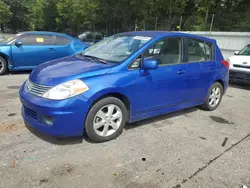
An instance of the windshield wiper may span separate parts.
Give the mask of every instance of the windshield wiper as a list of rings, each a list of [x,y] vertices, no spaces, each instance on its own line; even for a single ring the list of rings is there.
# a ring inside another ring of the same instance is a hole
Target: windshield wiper
[[[81,56],[85,56],[84,57],[92,59],[93,61],[105,64],[106,64],[108,63],[104,60],[100,58],[94,56],[81,54]]]

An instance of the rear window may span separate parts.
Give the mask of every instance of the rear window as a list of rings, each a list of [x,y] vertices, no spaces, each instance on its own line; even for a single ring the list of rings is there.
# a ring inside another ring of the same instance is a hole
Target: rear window
[[[67,44],[71,43],[72,40],[68,38],[61,36],[56,36],[56,39],[55,44],[58,45],[69,45]]]

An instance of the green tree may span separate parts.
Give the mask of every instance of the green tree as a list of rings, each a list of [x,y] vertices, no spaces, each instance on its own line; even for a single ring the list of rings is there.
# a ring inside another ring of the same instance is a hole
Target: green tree
[[[56,19],[58,26],[60,30],[68,32],[73,35],[76,35],[79,30],[92,28],[91,27],[95,24],[97,20],[97,16],[96,12],[98,9],[99,2],[96,0],[59,0],[57,4],[57,10],[58,16]]]
[[[57,31],[57,26],[56,19],[58,15],[57,12],[57,4],[58,0],[35,0],[35,1],[32,7],[32,13],[31,28],[34,30],[42,30]]]
[[[8,23],[9,20],[12,14],[10,11],[9,7],[1,0],[0,1],[0,28],[3,32],[5,24]]]
[[[31,17],[31,12],[32,8],[31,8],[34,2],[34,0],[2,0],[6,3],[5,4],[9,6],[10,10],[12,13],[12,15],[8,23],[7,22],[7,26],[12,32],[16,32],[28,30],[30,29]]]

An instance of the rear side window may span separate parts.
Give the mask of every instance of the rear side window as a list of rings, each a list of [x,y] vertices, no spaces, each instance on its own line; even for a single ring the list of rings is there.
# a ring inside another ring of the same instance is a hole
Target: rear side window
[[[189,62],[199,62],[204,61],[211,60],[215,59],[213,57],[213,44],[208,42],[200,41],[202,40],[192,39],[187,39],[187,43],[186,41],[187,47],[187,57]]]
[[[187,49],[188,61],[191,62],[195,62],[204,61],[206,60],[205,51],[205,43],[202,41],[194,39],[187,39]]]
[[[93,35],[91,34],[87,34],[86,36],[86,40],[93,40]]]
[[[99,41],[100,40],[102,39],[102,36],[100,35],[96,35],[95,39]]]
[[[55,44],[58,45],[69,45],[67,44],[71,43],[72,40],[68,38],[61,36],[56,36],[56,39]]]
[[[53,36],[51,35],[27,35],[22,38],[21,39],[23,45],[53,45]]]

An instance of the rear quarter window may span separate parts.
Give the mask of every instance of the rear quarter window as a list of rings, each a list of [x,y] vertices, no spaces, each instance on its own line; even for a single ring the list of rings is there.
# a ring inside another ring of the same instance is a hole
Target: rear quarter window
[[[61,36],[56,36],[55,44],[58,45],[67,45],[71,43],[73,41],[71,39]]]
[[[213,48],[214,50],[213,44],[208,42],[205,42],[205,50],[206,60],[214,60],[214,55],[213,50],[214,52]]]

